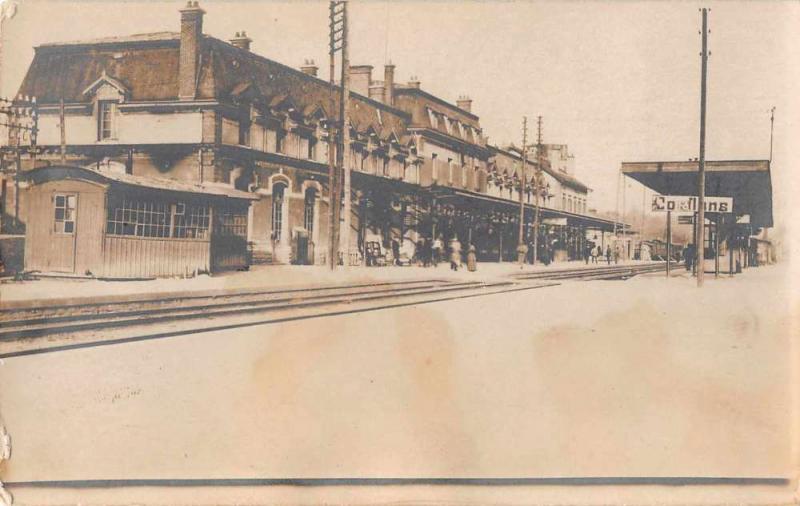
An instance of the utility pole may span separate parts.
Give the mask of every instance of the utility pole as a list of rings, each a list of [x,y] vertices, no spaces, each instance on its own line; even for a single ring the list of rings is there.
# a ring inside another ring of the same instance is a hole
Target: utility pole
[[[340,110],[341,132],[340,156],[343,173],[343,195],[344,203],[342,209],[344,216],[340,224],[344,231],[340,236],[340,249],[343,253],[343,266],[349,266],[350,250],[351,218],[351,183],[350,150],[349,105],[350,92],[349,77],[350,72],[348,39],[349,35],[347,12],[347,0],[341,2],[342,7],[341,22],[342,31],[341,50],[342,57],[341,62],[341,89]]]
[[[337,134],[342,135],[341,140],[346,135],[349,143],[349,134],[345,117],[348,108],[346,102],[349,98],[349,90],[345,90],[349,80],[349,65],[347,61],[347,39],[346,0],[331,0],[329,6],[329,16],[330,112],[331,117],[328,123],[328,159],[329,169],[328,173],[329,191],[329,266],[331,270],[335,270],[338,263],[340,244],[339,238],[342,189],[342,172],[343,164],[346,160],[345,150]],[[337,51],[342,51],[342,64],[339,109],[336,108],[335,55]],[[349,172],[346,177],[349,184]],[[349,216],[347,222],[349,228]],[[349,204],[347,208],[349,215]]]
[[[707,67],[708,53],[707,46],[708,42],[707,17],[708,10],[702,7],[702,24],[701,79],[700,127],[699,156],[698,186],[697,236],[696,241],[697,286],[702,288],[704,275],[704,251],[705,229],[705,214],[704,210],[705,196],[705,138],[707,87]]]
[[[522,161],[521,173],[518,178],[519,182],[519,213],[518,250],[518,260],[521,269],[523,267],[527,250],[524,238],[524,195],[526,179],[527,157],[527,117],[524,115],[523,120]]]
[[[540,218],[539,198],[541,183],[542,168],[544,161],[544,157],[542,139],[542,116],[537,116],[537,162],[534,174],[534,203],[535,207],[534,214],[534,236],[532,262],[535,266],[538,256],[539,221]]]
[[[770,164],[771,164],[773,156],[773,144],[774,122],[774,113],[776,108],[773,106],[770,111],[771,114],[770,119],[771,126],[770,131],[770,151],[769,158]]]
[[[617,224],[620,218],[620,182],[622,178],[622,172],[620,168],[617,180],[616,189],[616,193],[614,227],[614,233],[615,239],[617,236]]]
[[[14,175],[14,214],[13,225],[16,231],[19,227],[19,221],[20,209],[19,205],[20,181],[22,174],[22,159],[21,154],[23,142],[26,136],[30,146],[28,151],[31,155],[33,167],[35,165],[36,147],[38,132],[38,113],[36,97],[19,96],[14,100],[0,98],[0,102],[7,105],[0,106],[0,113],[6,117],[5,121],[0,121],[0,126],[8,127],[8,141],[13,152],[15,168]]]

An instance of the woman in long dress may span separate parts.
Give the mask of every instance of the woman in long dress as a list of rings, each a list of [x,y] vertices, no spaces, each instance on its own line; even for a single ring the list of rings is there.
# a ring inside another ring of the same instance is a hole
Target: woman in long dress
[[[477,268],[476,249],[474,245],[470,244],[468,249],[467,258],[467,267],[469,272],[475,272]]]

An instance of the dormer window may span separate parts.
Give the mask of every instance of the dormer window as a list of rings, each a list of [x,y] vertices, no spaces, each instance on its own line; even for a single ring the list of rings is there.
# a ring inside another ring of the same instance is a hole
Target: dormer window
[[[439,120],[438,116],[433,110],[429,109],[428,110],[429,118],[432,128],[437,129],[439,125]]]
[[[98,141],[116,139],[116,129],[117,101],[106,100],[98,101]]]
[[[118,104],[125,101],[129,94],[127,88],[119,81],[108,75],[103,71],[100,77],[86,88],[83,92],[83,95],[90,97],[97,103],[97,141],[112,140],[117,139],[117,128]]]

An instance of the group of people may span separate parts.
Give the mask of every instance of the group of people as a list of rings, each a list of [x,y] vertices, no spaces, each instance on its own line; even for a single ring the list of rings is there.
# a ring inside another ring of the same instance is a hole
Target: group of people
[[[587,244],[584,256],[585,263],[588,264],[591,259],[592,264],[601,262],[604,256],[608,265],[611,265],[612,257],[615,264],[619,263],[620,253],[617,248],[612,249],[610,245],[606,247],[605,256],[601,246],[597,246],[595,247]]]
[[[422,237],[417,243],[416,253],[417,259],[425,268],[432,264],[435,268],[447,256],[450,263],[451,270],[457,271],[462,265],[462,246],[459,240],[455,237],[451,239],[446,248],[442,236],[439,236],[430,241]],[[471,244],[467,246],[466,261],[468,271],[473,272],[477,270],[477,262],[476,247]]]

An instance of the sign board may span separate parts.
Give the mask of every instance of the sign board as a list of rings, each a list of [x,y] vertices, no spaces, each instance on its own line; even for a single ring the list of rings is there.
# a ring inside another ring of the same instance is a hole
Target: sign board
[[[678,221],[677,219],[678,224],[685,224],[690,225],[694,224],[694,216],[692,215],[680,215],[682,216],[678,216]]]
[[[542,220],[542,224],[553,225],[567,226],[567,218],[565,217],[563,218],[543,218]]]
[[[675,196],[653,195],[651,203],[651,212],[665,212],[669,211],[677,213],[693,213],[698,211],[698,196]],[[707,196],[704,200],[704,204],[705,212],[720,213],[730,213],[733,209],[733,197],[713,197]]]

